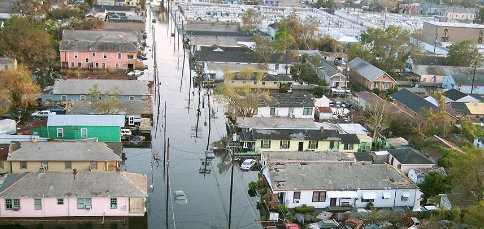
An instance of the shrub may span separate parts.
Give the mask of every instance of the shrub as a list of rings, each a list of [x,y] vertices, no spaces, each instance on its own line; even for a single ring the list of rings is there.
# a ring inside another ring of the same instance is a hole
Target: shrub
[[[320,86],[315,86],[314,89],[314,95],[317,97],[322,97],[324,94],[324,88]]]
[[[315,207],[313,206],[307,206],[306,204],[302,204],[304,205],[295,208],[295,211],[298,213],[303,213],[301,214],[309,213],[313,213],[315,211]]]
[[[366,206],[365,209],[369,210],[373,210],[374,205],[373,202],[369,202]]]
[[[380,89],[379,88],[375,88],[371,91],[374,93],[378,95],[380,94]]]
[[[267,202],[269,202],[271,199],[271,195],[267,193],[263,195],[263,200]]]
[[[252,190],[257,190],[258,188],[258,186],[256,182],[250,182],[248,185],[249,189]]]
[[[326,86],[327,85],[325,79],[320,79],[318,82],[318,86]]]

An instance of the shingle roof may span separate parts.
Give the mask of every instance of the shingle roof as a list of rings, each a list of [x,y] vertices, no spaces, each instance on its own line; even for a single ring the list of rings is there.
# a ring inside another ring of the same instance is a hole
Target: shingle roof
[[[123,127],[125,122],[125,115],[49,115],[47,123],[47,126],[116,126]]]
[[[467,107],[466,103],[462,102],[451,102],[450,104],[452,108],[455,112],[460,113],[466,115],[466,114],[470,114],[470,110]]]
[[[273,99],[270,101],[262,101],[263,106],[280,107],[314,107],[314,102],[311,94],[298,94],[276,93],[271,93],[270,96]]]
[[[291,162],[295,163],[306,162],[316,162],[320,163],[324,161],[345,162],[353,162],[356,160],[350,157],[350,154],[343,152],[331,152],[311,151],[307,151],[299,152],[301,151],[291,152],[267,151],[261,153],[264,160],[270,163],[278,163]]]
[[[445,97],[446,97],[454,101],[456,101],[462,98],[467,96],[468,95],[458,90],[454,89],[449,89],[451,90],[448,90],[443,93]]]
[[[237,124],[239,128],[267,129],[279,129],[277,128],[284,129],[319,129],[315,125],[313,120],[309,118],[295,118],[273,117],[237,117]]]
[[[412,59],[415,65],[444,65],[446,64],[444,55],[426,54],[417,54],[412,56]]]
[[[273,190],[356,190],[360,189],[375,190],[379,190],[387,188],[398,189],[417,189],[416,185],[403,175],[387,164],[356,164],[332,162],[326,162],[324,163],[310,163],[305,165],[293,164],[288,164],[276,166],[270,170],[270,184]]]
[[[374,80],[385,73],[384,71],[372,65],[358,57],[349,62],[349,67],[351,70],[356,72],[361,76],[365,78],[370,81]]]
[[[99,9],[104,9],[108,11],[135,11],[136,7],[131,6],[127,6],[109,5],[95,5],[94,8]]]
[[[254,33],[241,32],[237,31],[201,31],[194,30],[190,31],[186,31],[187,35],[190,36],[221,36],[240,37],[253,37],[254,35]]]
[[[0,57],[0,64],[6,65],[8,64],[12,64],[16,61],[14,61],[15,59],[8,58],[4,57]]]
[[[224,62],[254,63],[265,63],[255,52],[246,47],[201,47],[201,50],[195,53],[195,58],[199,61]],[[286,59],[284,55],[279,53],[275,53],[270,56],[269,63],[285,63]],[[220,49],[224,51],[213,51],[217,49],[218,50]]]
[[[373,160],[373,158],[369,152],[358,152],[353,154],[357,162],[358,161],[367,161],[372,162]]]
[[[399,102],[411,110],[419,114],[424,115],[424,111],[425,113],[431,109],[435,109],[437,107],[436,106],[424,99],[406,89],[402,89],[390,95],[391,98]]]
[[[330,77],[339,73],[341,73],[326,62],[327,61],[321,60],[318,68],[322,71],[325,76]]]
[[[150,95],[149,86],[148,87],[149,82],[140,80],[117,80],[83,79],[66,79],[68,80],[59,79],[54,82],[53,94],[72,95],[85,95],[89,94],[89,90],[93,88],[96,84],[99,91],[103,94],[107,92],[118,95]]]
[[[74,142],[51,142],[20,142],[20,148],[10,153],[7,161],[121,161],[120,157],[113,152],[105,143],[101,142],[80,141]]]
[[[471,74],[451,74],[450,77],[452,77],[457,84],[462,85],[472,85],[473,75]],[[474,86],[484,86],[484,75],[476,75],[475,78],[474,82]]]
[[[124,172],[78,172],[75,178],[71,172],[66,173],[27,173],[15,175],[8,175],[3,183],[0,187],[0,198],[21,198],[72,197],[135,197],[142,198],[148,196],[146,192],[147,179],[146,175],[136,174],[132,174]]]
[[[108,31],[104,30],[100,31],[96,30],[63,30],[63,37],[60,43],[59,50],[64,51],[70,50],[77,51],[85,51],[128,52],[137,52],[138,48],[136,44],[138,40],[137,35],[134,33],[117,31]]]
[[[148,100],[149,101],[137,100],[118,100],[120,109],[113,113],[117,114],[132,115],[139,115],[143,114],[150,115],[152,114],[152,101]],[[96,112],[93,106],[91,101],[85,100],[76,100],[71,103],[70,109],[65,113],[70,114],[102,114],[101,112]]]
[[[360,142],[356,134],[341,134],[335,130],[309,130],[287,129],[257,129],[253,131],[253,138],[256,140],[315,140],[324,141],[322,140],[330,141],[332,140],[337,141],[341,141],[348,144],[356,144]]]
[[[399,149],[391,149],[387,151],[397,160],[402,164],[434,164],[434,162],[428,158],[426,157],[416,150],[411,148],[403,148]]]

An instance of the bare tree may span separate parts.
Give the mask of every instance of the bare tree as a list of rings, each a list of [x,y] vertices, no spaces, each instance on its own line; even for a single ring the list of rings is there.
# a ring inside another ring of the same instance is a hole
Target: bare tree
[[[89,94],[91,98],[91,105],[96,113],[105,114],[117,114],[120,110],[120,103],[118,99],[120,92],[117,88],[112,92],[107,91],[103,93],[98,89],[98,85],[96,84],[95,83],[91,89],[89,89]]]

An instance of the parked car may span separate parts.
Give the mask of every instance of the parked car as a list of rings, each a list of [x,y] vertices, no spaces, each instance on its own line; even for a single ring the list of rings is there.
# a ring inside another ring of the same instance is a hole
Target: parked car
[[[286,223],[285,225],[285,229],[300,229],[299,225],[298,225],[294,223]]]
[[[205,155],[207,159],[214,159],[215,157],[215,156],[214,152],[210,151],[205,151]]]
[[[152,19],[152,23],[156,23],[156,19]]]
[[[53,112],[52,112],[48,110],[44,110],[40,111],[37,111],[31,114],[32,117],[42,118],[46,118],[50,115],[54,115],[57,113]]]
[[[246,161],[245,159],[241,165],[241,169],[244,170],[249,170],[255,165],[256,161],[255,159],[246,159]]]
[[[46,110],[48,110],[52,112],[55,112],[57,114],[65,114],[66,111],[65,108],[59,105],[50,105],[52,106],[47,106],[43,109]]]
[[[138,59],[143,60],[147,60],[148,58],[147,57],[142,55],[138,55],[138,57],[137,55]]]
[[[138,70],[133,70],[135,71],[128,72],[127,75],[130,76],[136,76],[136,77],[140,76],[145,72]]]
[[[140,146],[143,142],[145,139],[145,137],[143,136],[136,135],[138,136],[134,136],[132,140],[129,142],[133,145]]]
[[[179,191],[175,191],[174,193],[175,197],[175,202],[179,204],[187,204],[187,198],[184,192],[180,190]]]
[[[121,137],[130,136],[132,135],[131,129],[127,129],[123,128],[121,130]]]

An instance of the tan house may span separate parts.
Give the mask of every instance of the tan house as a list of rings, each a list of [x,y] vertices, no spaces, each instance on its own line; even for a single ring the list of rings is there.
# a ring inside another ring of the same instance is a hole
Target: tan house
[[[294,80],[288,75],[281,74],[277,75],[272,75],[266,74],[262,79],[258,80],[255,74],[249,79],[243,77],[239,77],[236,73],[232,79],[225,78],[224,83],[228,86],[238,88],[245,87],[261,89],[278,89],[285,86],[288,88]]]
[[[10,152],[7,161],[10,165],[10,173],[41,172],[72,172],[74,168],[78,171],[90,171],[94,172],[111,171],[117,171],[119,167],[120,157],[113,152],[104,142],[89,142],[85,141],[63,142],[49,142],[15,142],[10,145]]]
[[[381,91],[385,91],[391,88],[394,88],[396,81],[384,71],[372,65],[358,57],[349,62],[350,76],[350,80],[354,81],[361,85],[364,89],[371,90],[377,88]]]

